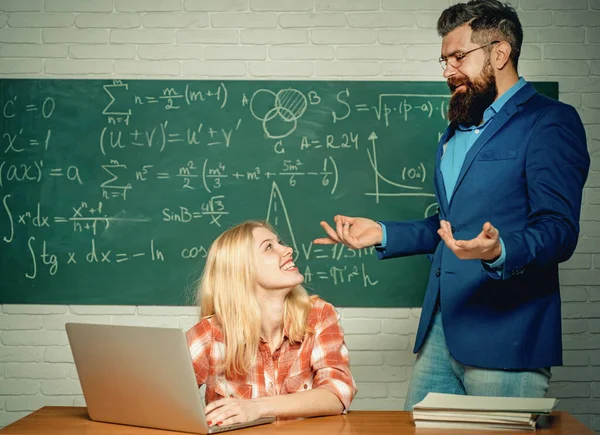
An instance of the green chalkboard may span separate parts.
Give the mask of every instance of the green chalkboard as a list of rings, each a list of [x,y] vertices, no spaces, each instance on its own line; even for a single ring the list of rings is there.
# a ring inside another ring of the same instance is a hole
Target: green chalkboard
[[[0,303],[166,305],[192,305],[194,289],[209,245],[221,231],[245,219],[267,219],[294,250],[307,288],[340,307],[421,306],[430,263],[422,256],[379,262],[372,249],[354,251],[341,246],[314,246],[312,240],[323,235],[319,222],[338,213],[382,219],[419,219],[436,212],[432,183],[436,144],[445,127],[448,90],[443,82],[247,81],[211,81],[3,79],[0,84]],[[539,83],[538,90],[555,98],[558,94],[557,83]]]

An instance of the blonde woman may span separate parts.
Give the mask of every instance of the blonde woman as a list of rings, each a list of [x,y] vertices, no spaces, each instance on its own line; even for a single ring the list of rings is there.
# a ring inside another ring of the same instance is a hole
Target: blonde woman
[[[282,244],[268,224],[255,221],[247,221],[226,231],[215,240],[209,251],[197,297],[201,307],[201,321],[186,333],[198,384],[206,384],[206,414],[209,425],[224,425],[255,420],[266,416],[285,417],[307,417],[339,414],[347,410],[357,390],[349,368],[348,353],[336,311],[332,305],[315,296],[309,296],[301,284],[304,278],[292,260],[292,248]]]

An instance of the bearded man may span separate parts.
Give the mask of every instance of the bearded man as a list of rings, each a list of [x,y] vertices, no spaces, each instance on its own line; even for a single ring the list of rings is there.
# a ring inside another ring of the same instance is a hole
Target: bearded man
[[[439,212],[423,220],[404,222],[385,221],[377,222],[366,218],[335,216],[335,229],[321,221],[328,236],[314,241],[321,244],[342,243],[354,249],[375,245],[381,259],[428,253],[432,265],[414,348],[417,356],[404,408],[409,410],[429,392],[493,396],[543,397],[547,391],[551,367],[562,365],[561,309],[558,264],[570,258],[577,244],[582,193],[590,163],[583,124],[574,108],[541,95],[517,73],[517,68],[523,37],[521,24],[514,8],[495,0],[475,0],[451,6],[440,15],[437,28],[442,40],[440,63],[452,94],[448,114],[449,126],[439,142],[434,183]]]

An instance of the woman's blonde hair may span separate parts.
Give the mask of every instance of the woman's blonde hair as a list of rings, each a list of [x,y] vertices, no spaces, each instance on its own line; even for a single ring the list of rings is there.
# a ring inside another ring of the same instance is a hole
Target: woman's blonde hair
[[[256,269],[254,258],[253,229],[264,228],[274,232],[269,223],[258,221],[245,221],[221,234],[212,244],[208,252],[206,263],[197,293],[197,297],[201,310],[201,317],[215,316],[223,331],[225,342],[225,355],[222,369],[228,377],[239,374],[247,374],[256,360],[260,340],[261,326],[261,310],[254,290],[256,283]],[[283,317],[283,325],[287,332],[290,343],[301,342],[305,334],[311,332],[307,326],[308,313],[311,307],[311,298],[303,287],[298,285],[286,296]]]

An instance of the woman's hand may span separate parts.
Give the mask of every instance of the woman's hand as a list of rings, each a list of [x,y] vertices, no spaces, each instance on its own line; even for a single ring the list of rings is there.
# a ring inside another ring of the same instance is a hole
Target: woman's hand
[[[235,423],[240,423],[252,421],[261,418],[260,409],[258,402],[251,399],[224,398],[210,403],[206,406],[205,410],[207,421],[209,426],[216,425],[227,425]]]

